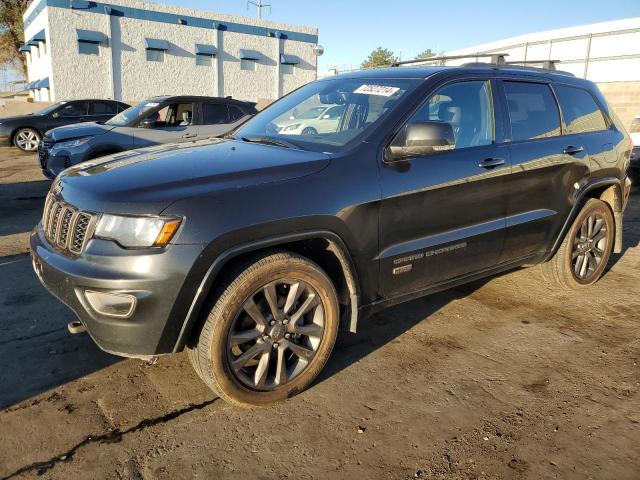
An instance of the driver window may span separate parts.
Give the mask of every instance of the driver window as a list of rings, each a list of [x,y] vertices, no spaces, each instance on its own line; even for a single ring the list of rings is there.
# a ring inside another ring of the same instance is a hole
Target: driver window
[[[436,91],[408,122],[409,124],[424,122],[442,122],[451,125],[455,140],[455,149],[467,148],[492,144],[494,135],[493,109],[490,85],[490,81],[467,81],[447,85]]]
[[[86,115],[87,111],[87,103],[69,103],[59,110],[59,116],[64,117],[80,117]]]
[[[169,128],[179,126],[191,126],[193,119],[193,108],[192,104],[171,104],[150,115],[147,120],[141,125],[152,124],[151,128],[157,129],[160,128]]]

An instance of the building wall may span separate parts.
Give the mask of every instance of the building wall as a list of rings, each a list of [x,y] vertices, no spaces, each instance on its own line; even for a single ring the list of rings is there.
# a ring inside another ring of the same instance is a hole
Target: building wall
[[[43,79],[51,76],[51,68],[52,64],[51,60],[50,39],[49,32],[47,26],[49,22],[48,17],[48,9],[44,8],[33,22],[25,28],[25,38],[29,39],[42,30],[45,30],[47,42],[41,43],[37,46],[32,46],[30,52],[26,54],[27,58],[27,68],[29,81],[34,81]],[[42,101],[47,102],[50,98],[50,89],[40,89],[31,92],[30,96],[36,101]]]
[[[640,81],[638,82],[613,82],[599,83],[598,86],[605,97],[610,106],[616,113],[626,128],[629,128],[633,119],[640,114]]]
[[[39,0],[49,5],[38,13],[31,14],[34,3],[24,16],[30,36],[46,27],[53,63],[51,74],[54,86],[51,90],[55,99],[67,99],[92,97],[121,99],[130,102],[162,94],[191,94],[232,97],[245,100],[274,99],[316,78],[317,62],[313,42],[277,38],[277,32],[294,32],[317,38],[317,29],[262,21],[246,18],[130,0],[110,0],[109,5],[139,8],[149,12],[150,18],[158,12],[212,20],[209,27],[178,24],[108,14],[56,6],[59,0]],[[79,55],[76,29],[102,32],[110,41],[100,46],[100,56]],[[164,40],[170,44],[163,63],[146,61],[145,38]],[[212,66],[196,66],[195,47],[196,43],[216,46],[219,52],[212,60]],[[260,51],[262,59],[256,63],[254,72],[240,69],[240,49]],[[293,54],[301,59],[291,75],[280,75],[280,53]],[[257,34],[241,33],[224,28],[224,21],[256,28]],[[222,24],[223,28],[213,29],[214,21],[216,26]],[[32,81],[31,70],[28,79]]]

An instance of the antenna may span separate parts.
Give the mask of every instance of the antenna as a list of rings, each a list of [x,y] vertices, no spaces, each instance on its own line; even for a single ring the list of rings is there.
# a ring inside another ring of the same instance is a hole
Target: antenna
[[[262,20],[262,9],[264,8],[268,8],[269,10],[269,14],[271,14],[271,5],[269,4],[264,4],[262,0],[253,1],[249,0],[247,3],[247,9],[248,11],[250,5],[252,5],[256,7],[258,12],[258,18]]]

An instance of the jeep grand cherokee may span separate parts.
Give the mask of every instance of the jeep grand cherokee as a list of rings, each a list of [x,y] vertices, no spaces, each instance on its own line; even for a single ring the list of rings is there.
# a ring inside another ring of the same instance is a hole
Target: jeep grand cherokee
[[[193,144],[155,147],[92,161],[68,169],[59,176],[48,195],[42,220],[30,235],[34,268],[44,285],[72,309],[99,347],[119,355],[145,358],[187,350],[193,366],[204,382],[224,399],[242,405],[263,405],[288,398],[307,387],[320,372],[330,356],[340,325],[355,332],[358,321],[381,308],[522,265],[539,264],[548,284],[574,289],[586,287],[600,279],[612,251],[621,252],[622,217],[629,193],[628,167],[632,143],[594,84],[570,75],[526,67],[475,65],[458,67],[394,68],[356,72],[314,82],[289,94],[244,124],[230,137]],[[278,125],[300,111],[322,105],[342,105],[340,117],[333,131],[294,135],[280,133]]]

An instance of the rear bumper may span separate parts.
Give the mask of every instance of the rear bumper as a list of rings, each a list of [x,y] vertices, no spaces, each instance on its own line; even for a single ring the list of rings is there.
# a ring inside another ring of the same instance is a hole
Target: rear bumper
[[[170,245],[166,250],[151,252],[126,251],[111,242],[91,240],[81,258],[72,258],[60,253],[51,246],[44,237],[42,230],[39,225],[32,231],[30,239],[33,267],[39,279],[48,290],[75,313],[97,345],[105,351],[122,356],[144,358],[173,352],[177,334],[174,320],[181,315],[175,313],[178,293],[182,289],[187,273],[201,252],[201,246],[187,245]],[[135,296],[135,307],[129,318],[116,318],[101,314],[92,307],[86,296],[86,290]]]

